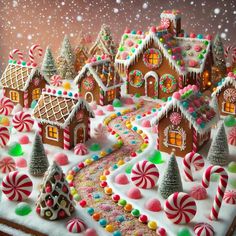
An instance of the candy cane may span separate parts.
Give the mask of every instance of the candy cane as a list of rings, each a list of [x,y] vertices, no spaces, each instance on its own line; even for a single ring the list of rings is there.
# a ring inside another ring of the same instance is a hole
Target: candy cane
[[[42,56],[42,52],[43,52],[42,48],[38,45],[32,45],[29,51],[30,62],[33,64],[34,63],[35,63],[34,52],[37,48],[38,51],[38,55],[41,56]]]
[[[206,188],[210,187],[209,186],[210,179],[213,173],[214,174],[220,174],[220,180],[215,198],[213,204],[210,215],[210,219],[213,220],[217,220],[218,218],[219,211],[221,206],[224,195],[225,190],[227,186],[228,180],[228,175],[224,168],[220,166],[210,166],[205,170],[202,181],[202,186]]]
[[[193,152],[196,152],[197,150],[197,133],[195,129],[193,131]]]
[[[14,50],[10,51],[9,55],[9,59],[12,60],[13,60],[13,57],[16,53],[18,56],[18,58],[20,62],[23,61],[23,53],[18,49],[12,49]]]
[[[70,148],[70,131],[68,127],[67,126],[64,130],[64,148],[65,150],[69,150]]]
[[[231,45],[227,46],[224,50],[224,55],[227,61],[231,60],[230,59],[230,58],[232,59],[231,63],[231,65],[233,61],[233,64],[236,60],[236,46],[234,45]]]

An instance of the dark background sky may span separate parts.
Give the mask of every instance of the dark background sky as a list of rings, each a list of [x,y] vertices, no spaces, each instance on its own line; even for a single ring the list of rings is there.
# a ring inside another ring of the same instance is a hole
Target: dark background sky
[[[118,43],[126,26],[132,29],[137,29],[145,30],[152,25],[159,25],[161,10],[170,9],[179,9],[182,13],[182,27],[189,33],[191,32],[214,35],[219,32],[226,46],[236,42],[236,5],[236,0],[131,0],[57,0],[0,0],[0,65],[2,69],[5,66],[8,59],[9,50],[16,48],[20,48],[26,55],[29,47],[33,44],[38,43],[44,48],[49,44],[51,45],[55,56],[57,56],[61,41],[66,33],[69,35],[74,47],[77,43],[80,30],[91,35],[95,39],[102,23],[110,25],[115,41]]]

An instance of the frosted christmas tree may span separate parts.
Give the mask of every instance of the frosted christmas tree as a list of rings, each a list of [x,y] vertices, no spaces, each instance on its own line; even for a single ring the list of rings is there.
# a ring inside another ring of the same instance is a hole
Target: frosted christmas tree
[[[182,182],[181,179],[178,166],[174,152],[172,152],[169,160],[167,168],[165,170],[164,175],[159,188],[160,193],[162,197],[166,199],[172,194],[175,192],[183,192]]]
[[[54,59],[50,48],[48,47],[47,47],[44,57],[42,65],[42,71],[48,80],[54,75],[57,74],[57,71]]]
[[[44,175],[44,174],[48,168],[49,165],[47,157],[42,141],[41,136],[37,133],[36,133],[30,158],[29,169],[29,173],[34,176],[40,176]]]
[[[211,144],[208,154],[207,158],[210,163],[214,165],[219,165],[223,166],[227,164],[228,162],[229,150],[228,146],[227,137],[225,130],[224,123],[222,123],[219,127],[215,136]]]
[[[69,190],[69,185],[65,179],[65,175],[62,170],[60,166],[58,166],[55,161],[49,168],[45,174],[40,192],[38,199],[36,203],[36,212],[42,217],[48,220],[56,220],[65,218],[71,216],[74,210],[74,205],[73,198]]]

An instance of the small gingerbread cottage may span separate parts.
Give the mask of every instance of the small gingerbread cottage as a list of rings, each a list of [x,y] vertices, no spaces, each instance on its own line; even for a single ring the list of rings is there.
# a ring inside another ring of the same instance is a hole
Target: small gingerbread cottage
[[[33,117],[37,120],[40,131],[38,132],[41,134],[43,143],[44,143],[60,147],[65,149],[69,149],[73,148],[76,144],[84,142],[89,139],[90,135],[90,118],[94,118],[94,113],[90,108],[87,102],[83,99],[79,97],[78,93],[70,91],[64,91],[60,89],[56,89],[52,87],[47,87],[43,92],[33,112]]]
[[[90,62],[86,64],[75,79],[75,83],[79,90],[79,94],[89,103],[94,101],[100,105],[106,105],[113,102],[114,98],[120,98],[121,86],[123,81],[113,64],[109,58],[103,59],[104,55],[103,58],[99,57],[95,58],[94,56],[90,61]]]
[[[197,152],[210,138],[211,130],[212,126],[216,123],[218,118],[213,108],[209,106],[209,101],[205,99],[201,92],[198,89],[196,85],[189,85],[178,92],[174,93],[170,101],[169,101],[162,107],[158,113],[157,117],[152,120],[152,124],[157,127],[156,128],[158,136],[157,141],[157,149],[164,152],[171,153],[173,148],[175,149],[176,155],[184,157],[188,153],[192,151]]]
[[[154,98],[166,98],[170,96],[175,92],[189,84],[196,84],[202,90],[208,89],[211,84],[211,68],[212,64],[211,41],[207,39],[204,39],[202,35],[191,35],[191,37],[186,37],[182,34],[180,13],[177,11],[169,11],[161,14],[161,26],[150,28],[149,32],[145,33],[141,31],[131,31],[127,29],[122,37],[115,60],[116,65],[120,74],[126,78],[126,90],[128,94],[137,94]],[[177,34],[183,37],[176,37]]]
[[[236,117],[236,74],[233,74],[231,71],[226,78],[222,79],[215,91],[212,94],[212,98],[216,97],[218,102],[218,106],[219,108],[220,114],[225,116],[228,115],[232,115]]]
[[[85,47],[83,46],[78,46],[75,50],[75,68],[76,72],[79,72],[86,63],[87,59],[88,61],[89,56],[87,51]]]
[[[3,95],[11,99],[15,104],[19,104],[23,107],[28,108],[30,107],[32,102],[38,100],[41,94],[42,90],[49,82],[44,78],[43,74],[39,68],[32,65],[33,64],[27,65],[26,62],[22,62],[16,63],[16,61],[10,60],[0,80],[0,83],[3,89]]]

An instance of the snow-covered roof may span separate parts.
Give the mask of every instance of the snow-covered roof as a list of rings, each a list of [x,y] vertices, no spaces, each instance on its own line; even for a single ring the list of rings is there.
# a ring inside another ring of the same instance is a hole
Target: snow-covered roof
[[[165,10],[161,13],[160,17],[163,18],[167,18],[171,20],[175,20],[176,19],[181,18],[181,15],[179,10],[174,10],[174,9],[172,10]]]
[[[151,122],[155,126],[163,117],[167,115],[170,110],[180,110],[182,115],[189,121],[190,126],[193,126],[197,133],[202,134],[206,133],[211,129],[212,125],[216,123],[218,118],[213,108],[209,105],[209,101],[205,99],[203,95],[198,90],[197,86],[193,85],[189,85],[183,89],[174,93],[171,100],[166,103],[165,106],[161,107],[158,113],[157,117],[153,118]]]
[[[62,128],[67,127],[70,123],[77,111],[85,108],[88,112],[90,117],[93,118],[95,117],[94,113],[87,102],[83,98],[79,97],[78,93],[70,91],[66,91],[62,89],[57,89],[53,87],[47,87],[42,93],[38,102],[34,109],[33,114],[34,118],[40,123],[45,123],[58,126]]]
[[[113,64],[109,58],[105,59],[99,60],[85,64],[82,69],[76,77],[74,81],[75,85],[77,85],[82,78],[83,78],[87,71],[89,71],[92,75],[95,80],[102,89],[103,91],[107,91],[114,88],[119,87],[123,84],[123,81]]]

